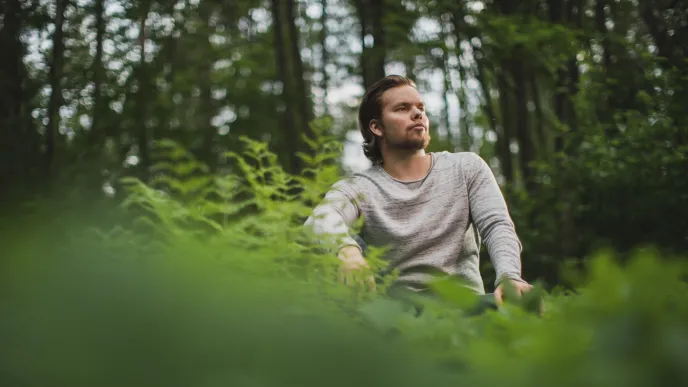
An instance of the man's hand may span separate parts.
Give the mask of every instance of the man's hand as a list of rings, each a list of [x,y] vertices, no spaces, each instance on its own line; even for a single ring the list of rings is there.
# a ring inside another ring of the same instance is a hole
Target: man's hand
[[[338,258],[342,261],[342,265],[340,267],[340,281],[345,284],[349,285],[358,284],[363,288],[366,288],[371,291],[376,291],[376,285],[374,275],[365,273],[371,269],[363,257],[360,249],[355,246],[345,246],[338,252]]]
[[[514,291],[514,295],[519,298],[524,294],[533,288],[533,286],[525,282],[509,279],[504,279],[499,285],[494,292],[494,296],[495,300],[498,305],[502,305],[504,301],[505,291],[505,286],[511,286]],[[510,285],[505,285],[508,283]]]

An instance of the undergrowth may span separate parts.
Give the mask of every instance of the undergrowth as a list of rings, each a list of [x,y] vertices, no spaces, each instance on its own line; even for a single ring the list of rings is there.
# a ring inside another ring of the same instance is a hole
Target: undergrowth
[[[542,386],[670,386],[688,384],[688,292],[685,261],[663,257],[646,248],[626,265],[617,264],[611,251],[589,257],[574,291],[548,294],[537,288],[531,297],[470,318],[462,311],[476,299],[455,283],[445,281],[434,284],[439,298],[419,300],[424,310],[418,317],[410,307],[383,295],[395,275],[383,278],[376,294],[338,284],[338,262],[330,244],[314,244],[302,225],[313,208],[342,173],[337,164],[340,145],[327,135],[328,121],[314,123],[315,137],[307,140],[313,152],[301,157],[307,168],[299,177],[287,174],[265,144],[244,138],[243,154],[227,153],[227,171],[213,175],[180,146],[166,140],[158,144],[153,181],[146,184],[134,178],[123,179],[128,191],[122,206],[134,220],[111,229],[71,229],[70,238],[40,246],[39,236],[14,243],[8,253],[0,315],[0,384],[10,386],[230,385],[245,386],[415,386],[419,385]],[[383,251],[373,248],[368,255],[375,273],[384,267]],[[544,315],[529,312],[540,295],[546,299]]]

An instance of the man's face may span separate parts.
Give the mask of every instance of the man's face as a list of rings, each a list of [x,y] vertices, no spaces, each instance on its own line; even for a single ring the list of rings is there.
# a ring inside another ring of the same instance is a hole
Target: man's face
[[[405,85],[386,90],[382,97],[382,123],[371,123],[371,128],[386,144],[387,149],[391,150],[396,149],[410,151],[425,149],[430,142],[429,127],[430,123],[425,111],[425,107],[420,93],[412,86]]]

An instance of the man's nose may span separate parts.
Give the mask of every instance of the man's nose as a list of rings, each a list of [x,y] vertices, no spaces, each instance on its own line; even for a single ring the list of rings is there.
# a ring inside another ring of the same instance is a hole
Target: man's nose
[[[415,119],[420,117],[421,115],[422,117],[422,112],[419,108],[415,107],[413,107],[412,110],[412,117]]]

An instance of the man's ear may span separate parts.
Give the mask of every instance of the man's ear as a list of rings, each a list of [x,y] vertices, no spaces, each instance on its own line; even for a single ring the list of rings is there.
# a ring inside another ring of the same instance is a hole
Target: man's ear
[[[370,121],[369,128],[373,134],[379,137],[383,136],[382,126],[378,120],[374,119]]]

